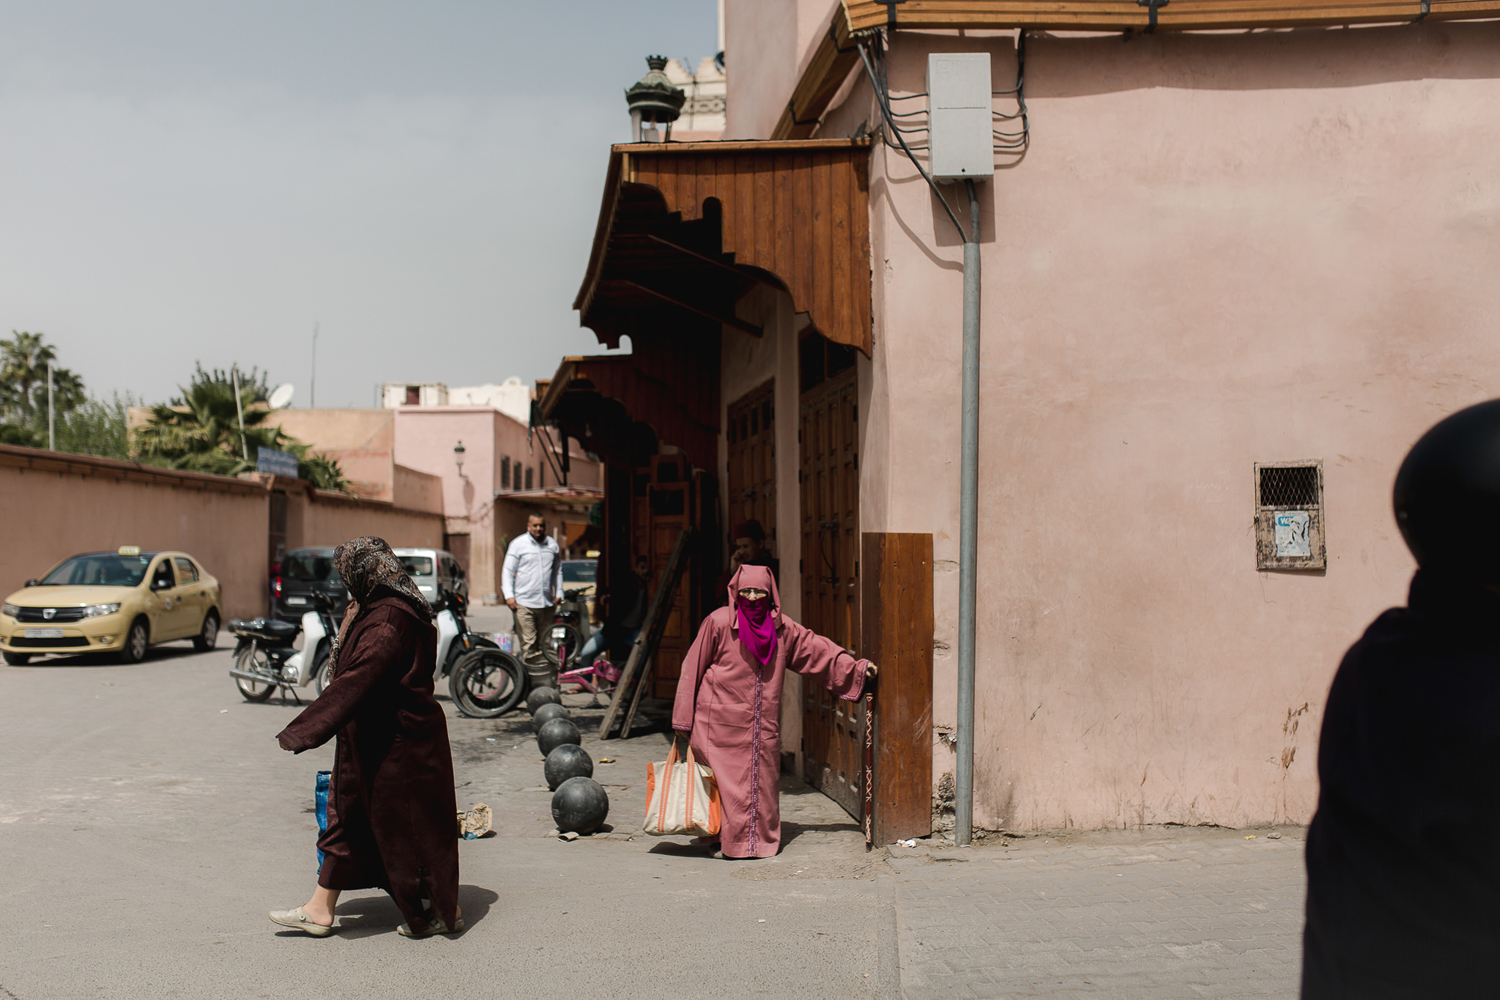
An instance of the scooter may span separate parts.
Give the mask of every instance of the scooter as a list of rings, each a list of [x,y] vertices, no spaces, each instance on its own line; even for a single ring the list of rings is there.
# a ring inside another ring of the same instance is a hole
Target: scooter
[[[230,622],[227,629],[239,639],[230,673],[243,697],[250,702],[265,702],[279,689],[290,691],[299,702],[294,689],[315,682],[315,696],[321,694],[330,680],[332,665],[330,654],[337,627],[333,619],[334,601],[325,593],[316,590],[311,596],[313,608],[303,615],[300,625],[263,618]],[[304,636],[303,648],[297,651],[292,645],[299,633]]]
[[[583,591],[576,590],[564,590],[564,601],[559,607],[553,623],[548,629],[543,639],[543,653],[548,662],[562,670],[567,670],[570,662],[575,659],[586,639],[582,627],[587,607],[583,599]]]
[[[455,592],[442,590],[438,601],[433,604],[436,614],[434,622],[438,635],[434,673],[434,682],[445,676],[449,676],[458,660],[471,651],[482,648],[499,649],[498,645],[486,634],[474,632],[469,628],[466,618],[466,599]]]

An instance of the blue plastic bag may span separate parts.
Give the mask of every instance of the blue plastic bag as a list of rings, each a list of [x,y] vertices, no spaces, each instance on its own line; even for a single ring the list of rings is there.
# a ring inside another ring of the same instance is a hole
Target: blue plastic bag
[[[331,779],[331,771],[323,770],[317,772],[315,786],[315,812],[320,838],[326,832],[328,823],[327,815],[328,801]],[[319,872],[324,858],[324,852],[318,848],[317,853]]]

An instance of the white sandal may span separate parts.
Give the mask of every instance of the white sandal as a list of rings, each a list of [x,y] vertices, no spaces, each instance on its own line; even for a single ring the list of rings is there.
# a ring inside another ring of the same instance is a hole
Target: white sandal
[[[300,906],[289,910],[279,911],[269,911],[268,916],[274,923],[302,931],[314,937],[325,937],[334,933],[334,927],[330,925],[326,926],[312,922],[301,906]]]
[[[398,933],[409,938],[420,938],[440,934],[457,933],[463,931],[465,926],[464,921],[461,917],[457,919],[451,931],[443,920],[428,911],[428,929],[422,933],[415,933],[406,922],[398,925]]]

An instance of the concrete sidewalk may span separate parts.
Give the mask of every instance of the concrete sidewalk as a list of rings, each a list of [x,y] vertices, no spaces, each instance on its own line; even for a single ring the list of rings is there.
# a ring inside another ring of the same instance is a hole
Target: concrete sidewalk
[[[554,836],[539,754],[523,714],[487,721],[450,717],[460,807],[483,800],[495,809],[497,836],[461,844],[463,935],[415,942],[397,937],[398,911],[380,892],[348,893],[339,904],[339,934],[319,941],[273,927],[264,911],[302,903],[315,881],[313,775],[331,761],[331,746],[296,756],[278,750],[273,737],[300,709],[291,703],[246,704],[227,675],[229,652],[164,648],[136,667],[55,659],[0,671],[0,940],[0,997],[28,1000],[88,997],[385,997],[469,995],[580,999],[662,995],[786,998],[1048,996],[1174,997],[1295,996],[1301,899],[1300,830],[1269,841],[1265,831],[1164,830],[1029,837],[962,850],[865,851],[858,828],[834,803],[791,778],[783,783],[784,850],[778,858],[752,862],[715,861],[683,839],[642,837],[645,763],[667,753],[663,732],[603,744],[591,737],[601,711],[570,695],[611,802],[610,830],[568,843]]]
[[[1297,997],[1299,980],[1304,828],[1247,831],[1178,828],[1039,835],[959,850],[891,849],[901,949],[901,982],[910,999],[1026,996],[1176,998]]]

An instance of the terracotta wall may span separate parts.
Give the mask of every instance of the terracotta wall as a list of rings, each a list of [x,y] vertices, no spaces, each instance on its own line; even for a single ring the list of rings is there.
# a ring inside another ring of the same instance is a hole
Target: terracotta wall
[[[83,552],[112,550],[124,545],[138,545],[144,550],[179,549],[192,555],[221,583],[224,618],[252,616],[265,611],[268,500],[263,489],[239,480],[153,469],[123,462],[0,446],[0,522],[8,526],[0,548],[0,590],[9,595],[29,578],[41,576],[66,557]]]
[[[444,520],[440,514],[400,508],[387,504],[342,497],[328,492],[308,490],[301,495],[288,497],[288,546],[337,544],[354,537],[374,535],[384,538],[392,547],[443,547]],[[302,537],[294,543],[291,527],[293,508],[297,508]]]
[[[1343,652],[1383,608],[1402,603],[1412,566],[1389,512],[1391,479],[1407,447],[1440,416],[1500,392],[1500,288],[1491,279],[1500,255],[1500,186],[1493,181],[1500,24],[1475,23],[1240,34],[1030,38],[1026,76],[1033,140],[1027,157],[981,186],[983,274],[976,823],[991,827],[1113,826],[1159,822],[1240,824],[1308,820],[1316,801],[1316,741],[1328,684]],[[961,246],[943,211],[899,152],[876,146],[871,167],[876,356],[862,371],[862,529],[933,533],[936,559],[935,720],[951,726],[955,716]],[[1326,572],[1257,572],[1252,529],[1252,463],[1315,458],[1325,463],[1328,563]],[[1012,37],[965,37],[899,33],[889,70],[894,93],[922,92],[927,51],[991,50],[999,90],[1016,70]],[[849,134],[875,112],[863,85],[827,121],[825,135]],[[953,770],[952,751],[934,743],[934,775]]]
[[[193,555],[222,585],[224,619],[253,617],[267,611],[269,497],[272,487],[288,493],[287,546],[332,544],[370,533],[386,538],[393,546],[442,546],[444,521],[440,514],[397,508],[390,504],[310,490],[303,482],[253,474],[243,479],[178,472],[111,460],[0,446],[0,521],[10,528],[0,549],[0,590],[9,593],[70,555],[137,544],[144,550],[178,549]]]

